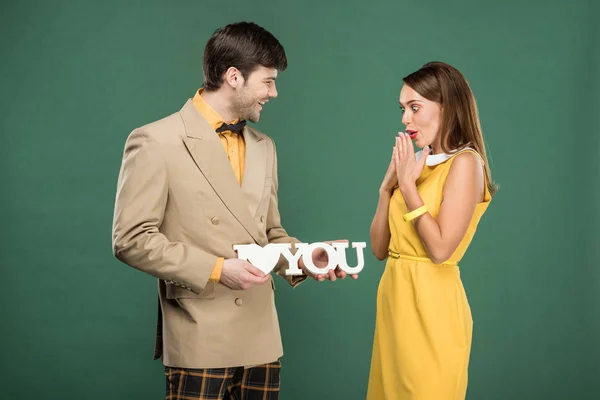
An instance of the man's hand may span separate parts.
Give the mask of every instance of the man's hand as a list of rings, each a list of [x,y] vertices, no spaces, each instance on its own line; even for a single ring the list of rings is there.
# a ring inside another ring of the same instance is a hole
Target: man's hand
[[[246,261],[238,259],[226,259],[224,261],[220,279],[220,283],[234,290],[247,290],[253,285],[260,285],[270,281],[270,275],[262,272],[262,271]]]
[[[334,281],[338,278],[343,280],[347,275],[346,271],[341,270],[338,266],[334,269],[322,274],[314,274],[306,268],[301,257],[299,263],[299,267],[303,270],[305,274],[320,282],[326,280]],[[327,252],[321,248],[317,248],[312,254],[312,260],[314,265],[319,268],[323,268],[327,267],[329,260]],[[342,240],[326,241],[324,242],[330,245],[334,242],[348,243],[348,240]],[[358,279],[358,274],[351,274],[352,279]]]

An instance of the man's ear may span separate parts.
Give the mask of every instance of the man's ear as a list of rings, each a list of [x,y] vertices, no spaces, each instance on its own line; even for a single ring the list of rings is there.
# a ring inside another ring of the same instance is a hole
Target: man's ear
[[[244,84],[244,79],[242,73],[237,68],[233,67],[229,67],[225,73],[224,74],[224,82],[234,89]]]

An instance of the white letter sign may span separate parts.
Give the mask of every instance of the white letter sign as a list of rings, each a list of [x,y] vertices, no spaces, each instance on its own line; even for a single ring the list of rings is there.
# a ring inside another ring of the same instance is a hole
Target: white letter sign
[[[301,257],[307,270],[314,274],[324,274],[337,267],[349,274],[357,274],[364,268],[364,258],[363,249],[367,247],[365,242],[356,242],[352,244],[352,248],[356,249],[357,255],[357,266],[353,267],[348,266],[346,256],[346,249],[350,246],[346,242],[333,242],[332,245],[322,242],[312,243],[314,244],[295,243],[296,253],[292,255],[290,243],[270,243],[263,247],[256,244],[234,245],[233,248],[238,254],[238,258],[249,262],[266,274],[270,273],[275,267],[282,255],[288,261],[289,267],[286,271],[286,275],[302,275],[304,272],[298,267],[298,262]],[[322,268],[317,267],[313,261],[313,252],[318,249],[323,249],[327,255],[328,263],[326,267]]]

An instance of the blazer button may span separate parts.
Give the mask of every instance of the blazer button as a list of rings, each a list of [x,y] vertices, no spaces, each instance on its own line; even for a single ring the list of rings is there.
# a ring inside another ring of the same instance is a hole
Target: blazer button
[[[241,306],[243,304],[243,300],[241,298],[237,298],[235,299],[235,303],[237,306]]]
[[[263,223],[265,218],[263,217],[265,216],[261,216],[260,218],[260,222]]]
[[[219,223],[219,219],[217,217],[213,217],[211,220],[212,224],[214,225],[218,225]]]

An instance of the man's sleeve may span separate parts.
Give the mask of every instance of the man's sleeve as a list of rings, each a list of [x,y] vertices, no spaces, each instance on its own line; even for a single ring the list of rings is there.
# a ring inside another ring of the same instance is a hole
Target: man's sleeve
[[[203,290],[217,263],[218,258],[193,246],[179,242],[172,242],[159,231],[164,215],[168,194],[168,172],[162,149],[155,139],[142,130],[135,130],[129,136],[126,142],[118,181],[113,220],[112,235],[113,252],[116,258],[132,267],[145,272],[164,281],[184,287],[198,294]]]
[[[273,166],[272,177],[273,183],[271,189],[271,194],[267,217],[267,237],[269,243],[298,243],[301,241],[293,237],[289,236],[281,224],[281,220],[278,208],[278,190],[277,159],[276,148],[272,138],[271,140],[273,155]],[[282,256],[275,268],[275,272],[286,280],[292,287],[296,287],[306,279],[307,275],[286,276],[285,271],[288,267],[288,261]],[[290,251],[293,253],[296,251],[293,247]]]

